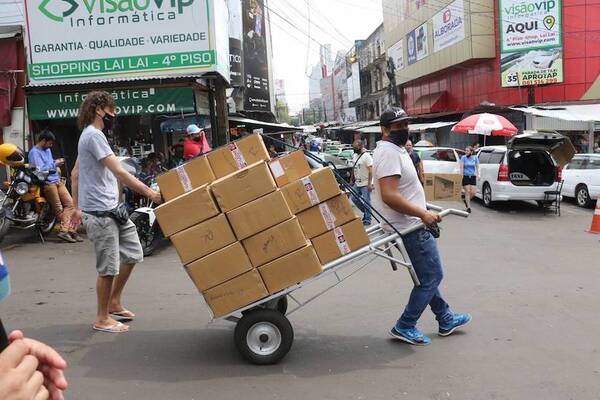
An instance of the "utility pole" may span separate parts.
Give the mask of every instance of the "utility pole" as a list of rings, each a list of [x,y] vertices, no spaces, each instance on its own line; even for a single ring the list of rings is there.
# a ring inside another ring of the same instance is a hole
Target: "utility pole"
[[[212,126],[213,136],[213,147],[221,146],[229,143],[230,139],[229,135],[228,112],[228,108],[225,89],[225,82],[223,78],[218,75],[214,80],[213,86],[215,105],[215,119],[214,117],[215,126]]]

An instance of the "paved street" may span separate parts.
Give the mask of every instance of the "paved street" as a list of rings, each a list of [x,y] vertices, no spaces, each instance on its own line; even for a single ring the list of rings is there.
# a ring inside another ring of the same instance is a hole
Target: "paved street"
[[[387,263],[379,259],[307,307],[290,316],[297,337],[289,356],[276,366],[259,367],[246,364],[238,355],[232,340],[233,326],[226,322],[209,323],[208,313],[199,294],[180,266],[173,248],[165,246],[136,270],[126,293],[126,305],[139,315],[128,334],[93,333],[91,326],[95,305],[93,256],[90,244],[69,245],[50,242],[43,246],[31,240],[21,245],[9,244],[3,253],[11,269],[14,295],[0,306],[2,316],[8,328],[22,328],[28,335],[56,346],[69,362],[70,399],[100,400],[111,399],[457,399],[600,399],[600,355],[598,310],[600,236],[586,233],[594,211],[578,209],[572,204],[564,204],[562,217],[544,214],[534,206],[522,202],[486,211],[478,202],[469,220],[449,216],[443,223],[440,245],[445,265],[444,294],[457,311],[471,311],[475,319],[465,330],[445,339],[435,336],[436,324],[428,310],[419,326],[433,338],[430,347],[414,347],[388,339],[387,333],[405,304],[411,286],[409,276],[403,271],[392,273]],[[306,288],[298,297],[307,298],[320,288]]]

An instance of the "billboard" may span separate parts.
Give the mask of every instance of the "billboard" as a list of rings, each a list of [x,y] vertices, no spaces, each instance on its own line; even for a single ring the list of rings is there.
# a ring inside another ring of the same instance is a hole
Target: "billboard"
[[[223,16],[224,0],[129,0],[123,1],[93,0],[45,1],[25,0],[28,47],[28,75],[31,85],[35,85],[112,80],[126,80],[132,78],[164,76],[198,75],[211,71],[220,71],[228,81],[228,65],[219,67],[219,60],[225,55],[216,53],[222,29],[215,29],[216,22],[221,27],[226,25],[228,21],[215,21]]]
[[[456,0],[433,16],[432,20],[433,28],[433,51],[436,52],[460,42],[465,38],[465,31],[464,8],[463,0]]]
[[[242,11],[241,0],[227,0],[227,4],[229,9],[229,60],[231,85],[235,87],[240,87],[244,85],[243,66],[243,55],[242,42],[243,38],[242,29]]]
[[[429,52],[428,47],[427,21],[414,30],[409,32],[406,36],[407,38],[407,51],[408,65],[414,64],[419,61],[428,56]]]
[[[500,23],[501,75],[501,83],[503,87],[510,87],[549,84],[563,82],[562,24],[561,20],[562,0],[499,0]]]
[[[244,97],[244,110],[251,111],[271,111],[269,72],[268,57],[266,38],[265,13],[264,0],[242,0],[243,30],[243,45],[245,88]]]
[[[397,70],[404,68],[403,40],[400,40],[387,49],[388,58],[391,58],[394,64],[394,68]]]

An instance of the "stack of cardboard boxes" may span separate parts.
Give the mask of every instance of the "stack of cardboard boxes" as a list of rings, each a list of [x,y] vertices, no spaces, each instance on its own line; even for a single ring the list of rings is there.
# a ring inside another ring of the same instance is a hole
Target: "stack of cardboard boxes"
[[[221,316],[320,273],[323,264],[368,244],[368,238],[360,220],[356,216],[346,196],[341,193],[330,168],[322,168],[312,172],[301,151],[297,151],[269,162],[269,155],[260,135],[252,135],[223,147],[160,176],[157,180],[166,202],[155,210],[160,225],[165,235],[171,239],[189,275],[202,294],[216,317]]]

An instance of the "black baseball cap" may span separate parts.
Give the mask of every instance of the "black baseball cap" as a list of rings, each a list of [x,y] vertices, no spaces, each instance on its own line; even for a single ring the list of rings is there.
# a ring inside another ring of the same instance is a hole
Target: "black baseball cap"
[[[380,125],[388,127],[392,124],[404,120],[408,120],[412,118],[401,108],[397,107],[389,107],[381,114],[380,119]]]

